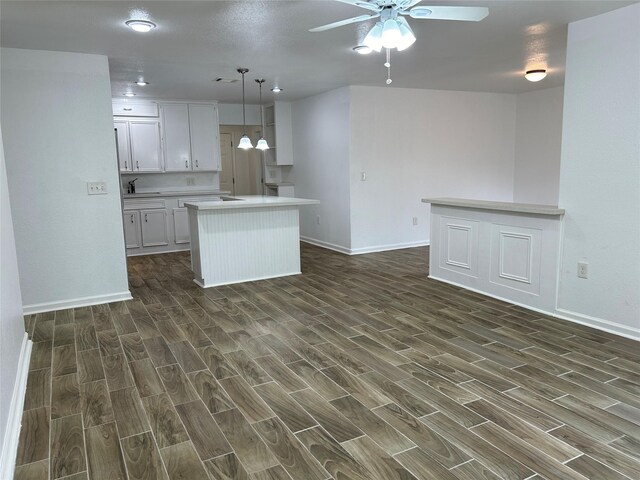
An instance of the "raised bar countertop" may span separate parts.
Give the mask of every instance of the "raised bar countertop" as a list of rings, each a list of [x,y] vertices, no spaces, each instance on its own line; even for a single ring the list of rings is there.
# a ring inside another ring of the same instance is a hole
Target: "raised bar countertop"
[[[199,210],[216,210],[227,209],[250,208],[261,208],[287,206],[296,206],[314,204],[320,204],[318,200],[285,197],[263,196],[236,196],[232,197],[225,197],[219,201],[193,202],[183,204],[189,209]]]
[[[546,205],[506,202],[488,201],[457,198],[423,198],[421,202],[436,205],[457,207],[501,211],[542,215],[555,216],[559,216],[564,215],[565,210],[552,205]]]

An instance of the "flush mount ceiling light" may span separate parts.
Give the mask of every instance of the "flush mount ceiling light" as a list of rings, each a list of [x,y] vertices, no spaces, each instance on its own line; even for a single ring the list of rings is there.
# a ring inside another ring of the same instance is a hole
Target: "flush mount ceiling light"
[[[542,69],[537,69],[533,70],[530,70],[526,71],[525,76],[526,79],[531,82],[536,82],[540,81],[546,77],[547,75],[546,70]]]
[[[245,74],[249,71],[247,68],[240,68],[236,70],[242,75],[242,96],[243,118],[243,134],[237,147],[245,150],[253,148],[253,146],[250,139],[246,133],[246,126],[245,103],[245,85],[244,78]]]
[[[283,91],[283,89],[279,87],[276,86],[272,88],[271,87],[271,91],[275,93],[279,93]]]
[[[260,94],[259,97],[259,101],[261,117],[261,136],[257,143],[256,148],[263,151],[269,149],[269,146],[267,142],[264,137],[264,121],[263,117],[262,96],[262,84],[266,81],[263,79],[254,79],[259,85]]]
[[[139,80],[133,83],[137,84],[135,85],[142,86],[146,86],[150,83],[143,80]]]
[[[370,54],[373,50],[369,46],[363,45],[359,45],[354,47],[351,49],[359,54],[364,55]]]
[[[122,94],[127,97],[131,97],[136,96],[136,94],[132,92],[129,91]]]
[[[484,19],[489,12],[487,7],[447,6],[431,6],[426,7],[416,6],[422,0],[335,0],[366,9],[369,13],[310,29],[309,32],[320,32],[349,24],[367,21],[379,18],[380,20],[372,27],[361,44],[379,53],[384,48],[388,50],[395,48],[399,51],[405,50],[415,42],[416,38],[404,16],[408,16],[414,19],[476,21]],[[384,65],[389,69],[389,52],[387,52],[387,60]],[[388,75],[387,84],[391,83]]]
[[[158,25],[150,21],[146,20],[129,20],[124,23],[135,31],[141,33],[146,33],[153,29]]]

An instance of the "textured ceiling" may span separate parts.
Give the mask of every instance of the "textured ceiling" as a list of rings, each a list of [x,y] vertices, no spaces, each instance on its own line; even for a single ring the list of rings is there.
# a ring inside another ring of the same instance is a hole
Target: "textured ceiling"
[[[321,33],[308,33],[309,28],[365,13],[362,9],[330,0],[282,1],[149,1],[145,2],[59,1],[2,1],[0,7],[0,39],[3,47],[25,48],[103,54],[109,57],[114,96],[119,96],[141,75],[151,84],[146,87],[132,86],[139,98],[212,99],[233,102],[241,99],[241,84],[215,84],[215,77],[239,77],[235,70],[239,65],[251,69],[247,77],[248,102],[257,102],[258,93],[253,78],[264,77],[269,87],[276,83],[285,89],[278,98],[295,99],[347,85],[385,86],[384,53],[362,56],[350,51],[367,33],[370,23],[354,24]],[[418,40],[409,50],[392,54],[393,87],[402,87],[516,93],[563,85],[567,23],[602,13],[636,2],[626,1],[470,1],[424,1],[419,5],[476,5],[489,7],[490,15],[480,23],[408,19]],[[133,15],[146,16],[159,26],[148,34],[136,34],[123,24]],[[523,80],[523,70],[536,67],[549,68],[549,77],[536,84]],[[266,88],[265,101],[273,96]]]

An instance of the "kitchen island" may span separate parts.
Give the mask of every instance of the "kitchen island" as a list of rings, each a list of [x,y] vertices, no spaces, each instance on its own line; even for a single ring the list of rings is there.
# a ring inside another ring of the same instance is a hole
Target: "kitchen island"
[[[202,287],[210,287],[277,277],[289,275],[300,274],[299,207],[320,202],[316,200],[294,198],[263,196],[247,196],[223,197],[216,201],[194,202],[185,203],[188,213],[191,242],[191,262],[195,283]]]

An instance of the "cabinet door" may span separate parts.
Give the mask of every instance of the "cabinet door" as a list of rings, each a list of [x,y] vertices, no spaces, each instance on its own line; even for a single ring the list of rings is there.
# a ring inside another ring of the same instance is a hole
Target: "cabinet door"
[[[191,162],[189,122],[189,112],[187,104],[164,104],[162,107],[164,151],[165,163],[165,171],[190,171],[192,167]]]
[[[129,121],[129,130],[131,150],[131,158],[133,165],[133,171],[140,172],[158,172],[162,171],[162,161],[160,141],[160,125],[159,121],[137,121]]]
[[[128,123],[126,122],[114,122],[114,128],[116,132],[117,146],[118,158],[120,167],[120,171],[127,172],[132,170],[131,157],[130,151]]]
[[[141,218],[142,246],[147,247],[153,246],[168,245],[167,222],[167,214],[166,210],[143,210],[140,212]]]
[[[141,244],[140,239],[140,212],[136,211],[123,212],[125,243],[127,249],[140,248]]]
[[[190,243],[190,236],[188,215],[187,208],[174,208],[173,211],[174,224],[175,236],[175,243],[177,244]]]
[[[218,111],[216,105],[209,105],[189,104],[189,118],[191,141],[191,148],[193,168],[194,171],[216,171],[220,170],[220,157],[219,134]]]

